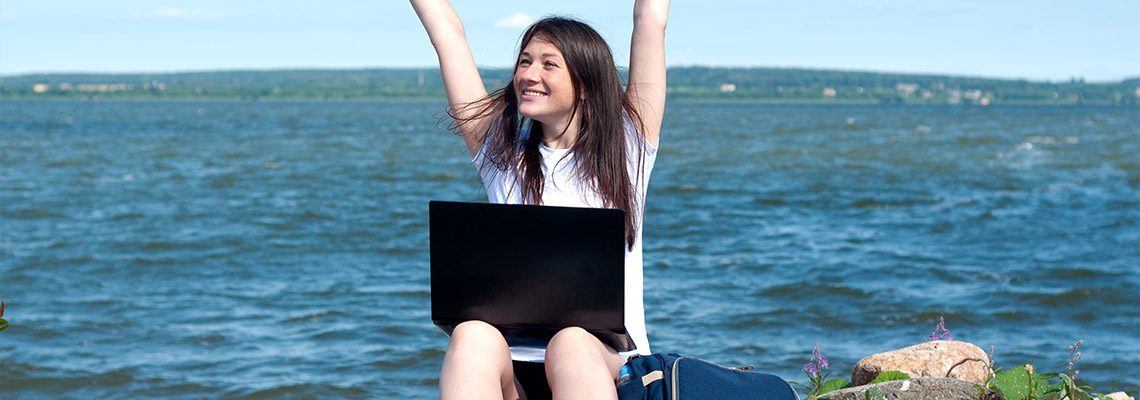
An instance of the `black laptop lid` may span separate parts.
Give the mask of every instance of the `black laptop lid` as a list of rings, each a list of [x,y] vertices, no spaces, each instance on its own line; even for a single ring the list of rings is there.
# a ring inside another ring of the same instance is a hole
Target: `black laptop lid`
[[[560,328],[577,325],[598,336],[602,341],[620,351],[633,349],[633,344],[624,327],[624,211],[615,209],[582,208],[433,201],[429,203],[430,229],[431,299],[433,322],[449,334],[458,323],[469,320],[482,320],[498,327],[512,344],[547,341]]]

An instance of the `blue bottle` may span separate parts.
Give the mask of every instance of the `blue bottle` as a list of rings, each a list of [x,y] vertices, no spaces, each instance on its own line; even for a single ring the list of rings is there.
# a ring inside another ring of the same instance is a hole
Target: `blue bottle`
[[[618,378],[616,384],[619,386],[631,380],[632,380],[632,372],[633,374],[632,368],[628,365],[623,365],[620,369]]]

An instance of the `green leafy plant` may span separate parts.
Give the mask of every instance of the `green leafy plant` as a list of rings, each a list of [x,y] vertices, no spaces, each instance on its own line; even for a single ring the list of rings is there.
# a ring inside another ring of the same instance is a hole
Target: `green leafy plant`
[[[5,306],[4,302],[0,299],[0,331],[3,331],[8,328],[9,324],[3,317]]]
[[[833,378],[826,381],[818,391],[817,396],[820,396],[827,393],[846,388],[852,387],[852,383],[846,379],[842,378]]]
[[[1075,366],[1081,355],[1080,347],[1084,340],[1079,340],[1069,347],[1069,362],[1067,371],[1060,373],[1038,373],[1030,363],[1011,369],[999,372],[1000,368],[994,369],[993,347],[990,351],[989,372],[983,385],[975,385],[979,392],[979,400],[995,400],[998,393],[1006,400],[1110,400],[1108,396],[1094,392],[1094,387],[1080,383],[1077,378],[1080,372]]]
[[[864,392],[864,400],[886,400],[884,395],[876,388],[871,388]]]
[[[1057,373],[1056,377],[1060,380],[1048,388],[1047,393],[1054,393],[1059,394],[1060,398],[1072,400],[1090,400],[1106,398],[1108,397],[1090,393],[1094,388],[1090,386],[1079,384],[1077,380],[1080,371],[1076,369],[1076,364],[1081,356],[1080,346],[1084,340],[1077,340],[1074,344],[1069,347],[1069,356],[1068,371],[1065,373]]]
[[[993,384],[1006,400],[1041,400],[1047,381],[1046,375],[1036,373],[1034,367],[1030,364],[1025,364],[1024,366],[1004,371],[995,376]]]
[[[878,374],[875,379],[867,384],[875,384],[885,382],[910,379],[910,376],[908,374],[898,371],[891,370],[887,371],[884,371]]]
[[[994,382],[996,374],[1001,368],[995,368],[994,353],[994,346],[991,346],[987,359],[985,379],[981,385],[974,385],[978,392],[978,400],[994,400],[998,397],[994,387]]]

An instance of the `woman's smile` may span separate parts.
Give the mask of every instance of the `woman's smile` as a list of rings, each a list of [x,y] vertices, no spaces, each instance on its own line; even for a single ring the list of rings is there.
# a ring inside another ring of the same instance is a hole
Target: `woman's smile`
[[[523,90],[522,96],[521,96],[524,101],[532,101],[547,96],[547,93],[543,91],[531,89],[526,89],[528,90]]]

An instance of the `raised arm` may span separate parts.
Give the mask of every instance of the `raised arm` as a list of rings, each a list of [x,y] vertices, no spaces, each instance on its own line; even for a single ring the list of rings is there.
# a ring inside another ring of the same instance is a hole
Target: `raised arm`
[[[644,136],[654,147],[658,147],[666,96],[666,73],[664,39],[668,16],[669,0],[637,0],[634,7],[634,26],[630,54],[629,79],[626,92],[631,98],[644,124]]]
[[[464,120],[472,118],[479,107],[471,107],[473,103],[486,97],[488,93],[483,84],[467,41],[461,20],[447,0],[411,0],[411,4],[428,34],[437,55],[447,98],[454,115]],[[473,158],[479,150],[487,124],[479,120],[471,120],[466,123],[459,124],[460,134]]]

